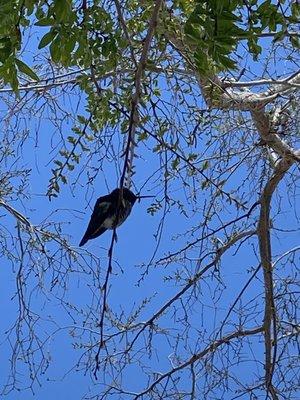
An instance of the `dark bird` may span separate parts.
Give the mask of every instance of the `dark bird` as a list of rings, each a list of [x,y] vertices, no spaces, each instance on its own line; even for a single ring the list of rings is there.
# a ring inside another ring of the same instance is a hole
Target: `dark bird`
[[[121,225],[128,217],[137,199],[146,198],[155,196],[142,196],[136,195],[127,188],[123,188],[123,193],[121,196],[121,189],[117,188],[107,195],[99,198],[97,200],[86,231],[79,245],[81,248],[88,240],[96,238],[104,233],[108,229],[113,229]]]

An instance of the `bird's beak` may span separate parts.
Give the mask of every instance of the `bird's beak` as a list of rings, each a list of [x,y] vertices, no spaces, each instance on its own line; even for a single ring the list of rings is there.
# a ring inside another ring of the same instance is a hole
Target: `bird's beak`
[[[141,200],[139,199],[148,198],[153,198],[156,196],[147,195],[143,195],[145,196],[136,196],[139,201]]]

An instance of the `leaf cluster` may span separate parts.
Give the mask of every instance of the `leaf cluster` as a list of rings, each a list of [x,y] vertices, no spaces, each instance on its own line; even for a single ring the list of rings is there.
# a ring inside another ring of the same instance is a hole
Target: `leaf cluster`
[[[289,29],[299,22],[300,7],[298,2],[294,2],[289,11],[285,11],[287,0],[282,0],[275,3],[270,0],[266,0],[262,2],[257,0],[251,0],[246,2],[241,0],[214,0],[202,1],[198,0],[194,10],[190,14],[185,25],[185,34],[191,47],[194,52],[194,57],[201,74],[214,73],[224,70],[235,69],[236,63],[232,55],[237,48],[241,40],[247,40],[249,52],[256,61],[262,50],[259,41],[260,37],[265,33],[274,33],[274,40],[280,40],[287,36]],[[290,40],[294,46],[299,47],[299,39],[291,35]]]

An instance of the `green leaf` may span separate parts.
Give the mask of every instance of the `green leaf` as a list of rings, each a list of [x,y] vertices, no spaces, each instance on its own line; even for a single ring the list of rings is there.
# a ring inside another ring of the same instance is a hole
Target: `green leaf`
[[[36,21],[35,26],[53,26],[55,24],[55,20],[52,18],[44,18],[40,19],[37,23]]]
[[[68,136],[67,138],[68,142],[72,143],[70,144],[75,144],[76,143],[76,139],[72,136]]]
[[[62,150],[59,150],[60,155],[66,158],[68,157],[70,153],[68,153],[70,152],[64,149],[60,149]]]
[[[293,47],[298,48],[300,48],[300,41],[298,37],[291,36],[290,39],[290,41],[293,46]]]
[[[61,57],[61,48],[60,44],[61,42],[61,38],[62,37],[58,36],[51,42],[50,48],[50,52],[51,56],[53,62],[57,63],[60,61]]]
[[[207,159],[204,163],[203,161],[202,167],[202,171],[203,171],[209,168],[210,165],[208,160]]]
[[[24,74],[28,76],[34,80],[37,81],[39,81],[39,78],[37,74],[26,64],[22,61],[18,59],[15,60],[15,61],[19,71]]]
[[[67,163],[67,166],[70,171],[73,171],[74,169],[74,165],[69,163]]]
[[[18,83],[17,71],[15,63],[15,58],[11,57],[6,60],[6,61],[4,65],[0,66],[0,75],[3,79],[5,83],[9,83],[11,86],[14,92],[18,95],[18,87],[19,81]]]
[[[76,42],[76,37],[74,36],[70,36],[66,41],[64,48],[65,47],[66,52],[70,54],[73,50],[75,46]]]
[[[258,57],[261,53],[262,51],[262,47],[256,43],[258,42],[254,40],[249,40],[248,43],[249,52],[252,54],[254,61],[257,61]]]
[[[87,152],[91,150],[82,143],[80,141],[79,144],[81,148],[84,152]]]
[[[58,160],[54,160],[54,163],[60,167],[64,166],[63,165],[63,163],[62,162]]]
[[[76,127],[72,127],[72,131],[76,134],[78,135],[82,135],[82,130],[78,127],[74,126]]]
[[[43,36],[38,46],[38,49],[41,49],[45,47],[50,43],[51,43],[53,39],[57,36],[57,32],[53,30],[51,30]]]
[[[35,4],[35,1],[33,0],[26,0],[25,3],[26,9],[27,7],[26,14],[28,16],[29,16],[33,13]]]
[[[92,135],[86,134],[85,135],[86,140],[90,142],[94,140],[96,138]]]
[[[137,141],[138,139],[138,142],[146,140],[148,137],[147,133],[145,131],[141,131],[143,132],[139,133],[138,137]]]
[[[7,59],[11,54],[12,54],[13,50],[12,44],[10,38],[6,37],[4,37],[0,39],[0,60],[3,64]]]
[[[291,9],[293,18],[294,17],[299,18],[300,16],[300,4],[297,2],[295,0],[292,4]]]
[[[63,175],[61,175],[61,181],[65,184],[67,184],[67,178]]]
[[[78,115],[77,118],[80,123],[84,125],[86,125],[88,121],[84,116],[80,115]]]
[[[219,56],[219,62],[225,69],[230,70],[236,69],[236,62],[228,57],[227,57],[220,55]]]
[[[72,9],[71,4],[72,4],[70,0],[55,0],[54,3],[54,8],[55,17],[58,21],[62,21],[68,19],[68,17],[71,13]]]
[[[177,156],[173,161],[172,159],[171,166],[173,170],[177,170],[178,166],[180,162],[180,160]]]
[[[60,190],[59,185],[57,181],[53,182],[53,186],[52,184],[53,190],[55,190],[58,194]]]
[[[210,182],[206,180],[201,183],[201,188],[202,190],[209,186],[210,184]]]

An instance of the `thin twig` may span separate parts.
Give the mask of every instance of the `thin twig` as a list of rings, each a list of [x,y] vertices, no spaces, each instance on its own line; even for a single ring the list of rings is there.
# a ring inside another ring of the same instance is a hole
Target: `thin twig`
[[[116,228],[114,228],[108,253],[109,260],[104,283],[102,287],[103,296],[102,307],[100,315],[100,320],[99,324],[100,330],[100,339],[99,343],[98,350],[95,357],[95,363],[94,376],[97,381],[97,373],[100,368],[100,363],[99,358],[101,350],[105,346],[104,333],[104,322],[105,316],[107,309],[107,302],[108,290],[109,278],[113,270],[112,265],[113,250],[114,244],[116,240]]]
[[[260,204],[259,202],[255,202],[250,208],[248,212],[239,217],[224,224],[220,227],[212,231],[206,235],[199,238],[194,241],[189,243],[183,248],[162,258],[161,258],[156,262],[157,264],[175,257],[183,252],[184,252],[195,245],[212,236],[231,225],[243,219],[248,218],[249,218],[253,210]]]
[[[247,336],[252,336],[257,334],[263,332],[263,325],[255,328],[246,330],[239,330],[223,337],[221,339],[214,341],[202,351],[198,353],[193,355],[190,359],[165,373],[160,375],[157,379],[144,390],[134,397],[134,400],[136,400],[147,394],[151,393],[154,388],[163,380],[170,377],[174,374],[192,365],[196,362],[200,360],[209,353],[213,352],[221,346],[225,344],[228,344],[231,340]]]
[[[187,284],[169,300],[143,324],[142,328],[138,331],[126,350],[126,354],[131,350],[134,344],[145,329],[149,326],[153,325],[154,321],[162,315],[172,304],[178,300],[191,288],[199,281],[206,272],[218,264],[223,254],[236,243],[240,240],[253,234],[253,231],[244,231],[246,232],[241,232],[229,239],[227,243],[226,243],[215,252],[215,258],[208,264],[198,272],[191,278],[189,279]]]
[[[123,190],[126,174],[127,172],[127,186],[130,187],[134,149],[134,140],[135,132],[138,120],[138,105],[140,100],[141,90],[141,84],[142,76],[144,71],[151,42],[157,22],[158,15],[162,0],[157,0],[155,4],[151,18],[149,22],[149,28],[147,33],[135,76],[135,92],[132,98],[129,122],[128,136],[125,154],[123,171],[120,180],[120,192],[118,200],[116,220],[116,226],[120,215],[121,207],[123,200]],[[116,239],[116,227],[115,227],[113,231],[110,247],[108,251],[108,258],[109,260],[104,284],[102,288],[103,292],[103,302],[100,317],[100,340],[98,350],[95,359],[95,366],[94,375],[97,380],[97,373],[100,367],[99,358],[101,349],[104,345],[104,321],[107,308],[107,293],[109,281],[109,278],[112,272],[112,262],[114,243]],[[115,2],[124,31],[127,33],[126,25],[121,12],[121,8],[119,2],[115,0]],[[93,80],[100,96],[101,91],[94,76]],[[134,55],[133,58],[135,60]]]

